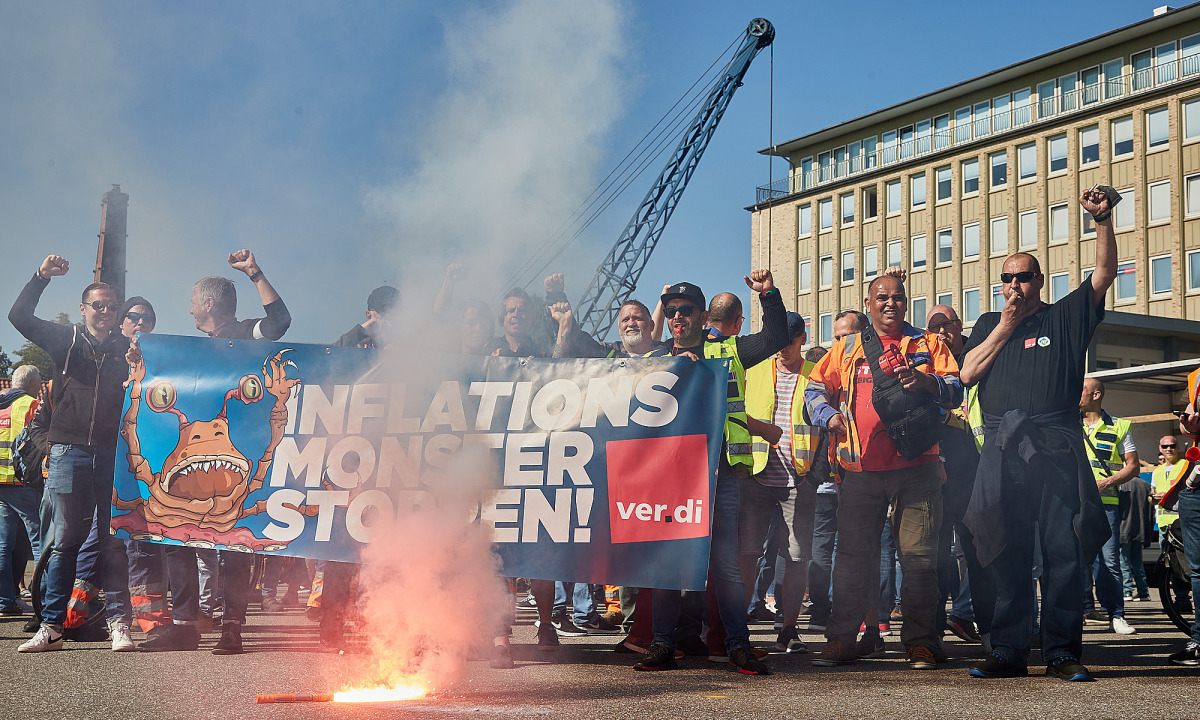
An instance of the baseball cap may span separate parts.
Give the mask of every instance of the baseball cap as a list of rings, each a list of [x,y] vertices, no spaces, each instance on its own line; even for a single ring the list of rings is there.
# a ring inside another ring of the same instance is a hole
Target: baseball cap
[[[787,319],[788,333],[790,338],[794,338],[806,333],[806,326],[803,317],[797,313],[789,311],[787,314]]]
[[[672,299],[685,299],[694,303],[702,310],[707,308],[704,294],[699,287],[690,283],[684,282],[670,286],[662,295],[660,299],[664,306]]]
[[[369,294],[367,302],[367,310],[371,310],[382,313],[385,313],[399,303],[400,299],[400,293],[396,288],[389,286],[382,286],[375,289]]]

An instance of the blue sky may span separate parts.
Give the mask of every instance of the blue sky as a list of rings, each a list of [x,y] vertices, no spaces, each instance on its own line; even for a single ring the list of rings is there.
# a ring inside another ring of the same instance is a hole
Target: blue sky
[[[448,261],[463,260],[471,269],[463,294],[491,298],[508,277],[505,267],[530,253],[757,15],[774,22],[774,140],[785,140],[1148,17],[1158,2],[960,3],[645,2],[514,0],[507,2],[378,2],[40,3],[10,4],[0,27],[0,241],[10,281],[0,295],[6,308],[43,257],[52,252],[68,257],[73,271],[50,284],[38,315],[77,313],[78,292],[90,281],[102,195],[115,182],[130,194],[128,290],[155,303],[161,332],[191,334],[190,285],[202,275],[223,274],[238,282],[241,318],[258,310],[251,284],[224,264],[227,253],[248,246],[292,310],[294,342],[330,342],[360,319],[371,287],[399,284],[414,316],[425,312]],[[769,49],[753,63],[643,276],[638,296],[650,305],[662,284],[688,279],[711,293],[740,288],[749,262],[749,212],[756,186],[769,181],[769,163],[757,150],[770,144],[771,60]],[[660,168],[658,163],[560,259],[572,299],[577,298]],[[3,322],[0,347],[11,352],[24,341]],[[776,160],[774,178],[787,170]]]

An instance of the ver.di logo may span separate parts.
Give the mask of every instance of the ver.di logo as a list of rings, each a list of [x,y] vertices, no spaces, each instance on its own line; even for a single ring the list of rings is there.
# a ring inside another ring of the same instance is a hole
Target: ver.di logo
[[[1046,336],[1041,336],[1037,341],[1038,346],[1043,347],[1048,347],[1050,344],[1050,339]]]

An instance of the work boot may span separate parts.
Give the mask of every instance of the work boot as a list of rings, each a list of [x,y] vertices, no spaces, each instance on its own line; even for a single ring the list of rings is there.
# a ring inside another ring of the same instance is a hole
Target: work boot
[[[239,623],[226,623],[222,625],[222,631],[221,636],[217,644],[211,651],[213,655],[224,655],[243,654],[243,649]]]

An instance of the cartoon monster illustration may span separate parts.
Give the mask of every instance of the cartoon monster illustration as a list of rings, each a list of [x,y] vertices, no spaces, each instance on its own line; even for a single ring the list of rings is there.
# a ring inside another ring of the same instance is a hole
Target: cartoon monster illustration
[[[131,473],[149,490],[149,497],[123,501],[113,492],[114,509],[133,511],[113,518],[114,528],[127,530],[133,539],[173,539],[188,545],[206,547],[221,546],[242,551],[282,549],[286,545],[257,537],[246,528],[234,527],[240,519],[266,511],[266,499],[245,507],[247,498],[262,487],[289,417],[286,402],[302,380],[287,376],[287,368],[297,366],[283,356],[292,350],[284,349],[264,359],[261,381],[256,374],[244,375],[234,389],[227,391],[221,412],[211,420],[191,421],[175,407],[176,389],[170,381],[158,381],[146,388],[145,401],[154,412],[175,414],[179,419],[178,445],[165,457],[160,471],[154,472],[142,454],[136,426],[146,368],[140,357],[131,367],[128,388],[131,403],[123,419],[121,433],[128,446],[127,459]],[[233,444],[226,414],[229,401],[235,399],[247,404],[259,402],[267,393],[275,398],[269,419],[271,438],[256,468]],[[309,516],[316,515],[316,507],[286,505]]]

